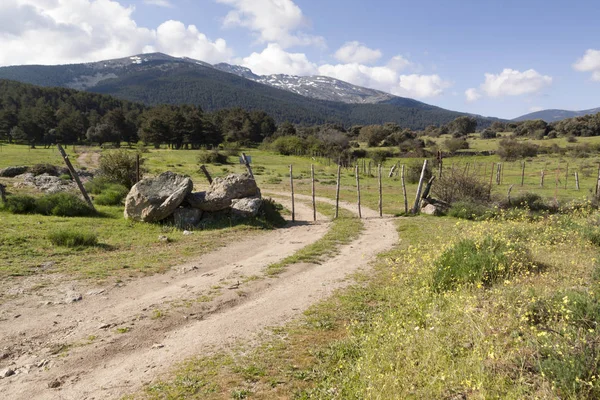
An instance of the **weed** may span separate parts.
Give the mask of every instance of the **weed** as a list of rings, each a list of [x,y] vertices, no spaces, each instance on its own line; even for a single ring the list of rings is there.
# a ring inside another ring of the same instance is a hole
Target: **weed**
[[[38,198],[36,202],[36,212],[43,215],[47,215],[73,217],[90,216],[97,214],[91,207],[78,197],[70,193],[58,192],[60,193],[49,194]]]
[[[56,246],[71,247],[71,248],[96,246],[98,243],[97,234],[90,232],[82,232],[74,230],[63,230],[52,231],[48,236],[48,238],[52,244]]]

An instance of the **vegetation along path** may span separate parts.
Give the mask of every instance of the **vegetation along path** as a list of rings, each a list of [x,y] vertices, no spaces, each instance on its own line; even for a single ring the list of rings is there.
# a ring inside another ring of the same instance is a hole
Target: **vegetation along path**
[[[0,349],[18,374],[0,380],[0,398],[21,399],[96,399],[118,398],[132,392],[168,371],[176,363],[196,354],[205,355],[233,344],[236,340],[252,340],[263,328],[284,323],[345,284],[347,275],[367,266],[376,255],[392,247],[398,239],[394,221],[390,218],[379,218],[376,212],[364,208],[364,228],[357,239],[339,248],[336,255],[318,264],[296,264],[288,266],[279,275],[268,277],[265,273],[267,267],[291,255],[325,235],[331,222],[312,222],[312,209],[298,202],[296,206],[296,221],[284,228],[229,245],[192,262],[173,268],[170,272],[111,287],[85,288],[73,282],[74,301],[61,304],[43,304],[33,295],[18,296],[0,306]],[[341,203],[343,207],[355,213],[356,206]],[[84,292],[83,298],[78,300],[78,292]]]

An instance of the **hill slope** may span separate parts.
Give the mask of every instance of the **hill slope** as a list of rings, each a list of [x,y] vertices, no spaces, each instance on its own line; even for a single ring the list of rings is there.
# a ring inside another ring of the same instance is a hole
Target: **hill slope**
[[[594,114],[600,112],[600,108],[596,108],[592,109],[579,111],[573,111],[554,109],[543,110],[527,114],[514,119],[512,121],[520,121],[541,119],[549,123],[571,118],[585,115]]]
[[[336,85],[339,94],[342,89],[353,92],[357,98],[378,98],[384,102],[358,104],[347,102],[320,100],[279,88],[274,85],[268,85],[240,76],[252,72],[238,67],[239,71],[225,72],[201,61],[184,58],[177,58],[159,53],[154,53],[120,59],[82,64],[54,66],[16,66],[0,68],[0,79],[9,79],[44,86],[61,86],[111,95],[124,99],[149,105],[164,104],[195,104],[208,111],[234,107],[240,107],[250,110],[264,110],[279,122],[286,120],[300,124],[342,123],[346,125],[395,122],[404,127],[420,129],[432,124],[440,125],[466,114],[440,108],[410,99],[392,96],[386,97],[371,89],[361,88],[336,80],[320,80],[317,92],[326,93],[329,86],[334,93]],[[496,119],[477,117],[480,126],[487,126]],[[306,77],[307,86],[312,81]]]

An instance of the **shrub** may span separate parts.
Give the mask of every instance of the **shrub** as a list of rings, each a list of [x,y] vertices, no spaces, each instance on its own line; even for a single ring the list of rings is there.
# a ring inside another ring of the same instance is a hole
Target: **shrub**
[[[8,211],[14,214],[23,214],[34,213],[36,209],[36,200],[34,197],[27,195],[14,195],[6,197],[6,202],[2,205],[3,209]]]
[[[451,138],[444,140],[443,144],[446,149],[451,153],[455,153],[459,150],[464,149],[468,149],[469,145],[466,139],[462,138]]]
[[[299,151],[302,153],[304,153],[306,145],[304,140],[296,136],[282,136],[273,141],[270,145],[271,149],[279,153],[279,154],[288,156],[289,155],[295,154]]]
[[[488,184],[476,177],[461,173],[451,173],[445,172],[434,184],[431,191],[440,199],[448,203],[452,203],[458,201],[465,201],[473,203],[484,203],[490,201],[490,189]]]
[[[448,211],[447,215],[457,218],[471,220],[480,220],[491,214],[489,207],[484,204],[470,201],[458,201],[453,203]]]
[[[384,150],[372,150],[368,151],[368,153],[369,158],[371,158],[376,165],[381,164],[386,161],[388,157],[392,156],[391,152]]]
[[[112,151],[107,151],[102,154],[99,161],[99,176],[103,177],[110,182],[118,183],[130,189],[136,183],[136,153],[130,152],[126,150],[110,150]],[[140,165],[140,173],[142,176],[144,169]],[[140,164],[143,164],[144,159],[140,158]]]
[[[534,144],[529,143],[512,139],[504,139],[499,142],[497,154],[502,160],[515,160],[519,158],[533,157],[537,156],[538,152],[538,146]]]
[[[36,212],[43,215],[62,216],[70,217],[81,216],[91,216],[95,214],[95,211],[91,208],[82,200],[73,194],[61,192],[62,193],[57,193],[46,195],[37,199],[36,204]]]
[[[109,182],[106,178],[98,177],[86,182],[85,187],[88,192],[95,195],[94,202],[100,205],[121,205],[125,197],[127,196],[129,189],[121,184]]]
[[[555,207],[546,203],[541,196],[535,193],[527,192],[512,198],[510,204],[503,202],[499,205],[503,208],[526,208],[532,211],[555,211]]]
[[[60,230],[49,233],[48,237],[52,244],[56,246],[71,247],[84,247],[95,246],[98,242],[96,234],[91,232],[80,232],[73,230]]]
[[[59,168],[53,165],[49,164],[36,164],[29,169],[29,173],[30,172],[36,176],[41,175],[45,173],[52,176],[59,176],[60,173]]]
[[[262,205],[259,214],[259,219],[264,219],[265,223],[271,227],[282,227],[286,225],[286,221],[281,214],[283,207],[279,204],[269,198],[270,199],[263,199]]]
[[[494,131],[488,128],[489,129],[486,129],[480,133],[480,138],[483,139],[493,139],[497,137],[497,133]]]
[[[198,164],[227,164],[228,157],[224,154],[215,149],[216,150],[203,150],[198,154],[197,159]]]
[[[421,175],[423,163],[412,163],[407,165],[405,175],[406,181],[411,184],[418,183]],[[428,163],[425,173],[425,180],[429,180],[433,176],[432,174],[431,163]]]
[[[480,242],[470,239],[463,239],[442,253],[435,263],[432,287],[435,291],[453,290],[463,285],[476,284],[481,284],[488,287],[497,282],[510,277],[523,270],[528,269],[532,266],[529,253],[523,246],[486,236]]]

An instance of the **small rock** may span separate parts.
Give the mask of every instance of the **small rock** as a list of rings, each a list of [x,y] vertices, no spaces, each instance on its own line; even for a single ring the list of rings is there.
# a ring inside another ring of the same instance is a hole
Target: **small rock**
[[[70,303],[74,303],[82,300],[82,295],[79,293],[75,292],[71,292],[67,294],[65,298],[65,303],[69,304]]]
[[[39,268],[44,269],[44,270],[52,268],[56,263],[53,261],[47,261],[49,262],[44,262],[39,265]]]
[[[15,375],[15,371],[11,368],[7,368],[7,369],[0,371],[0,377],[5,378],[9,377],[13,375]]]
[[[184,230],[183,233],[184,236],[192,235],[193,233],[193,232],[186,230]]]
[[[99,327],[99,329],[106,329],[110,328],[111,324],[110,324],[104,323],[106,324],[101,324]]]
[[[35,365],[39,368],[42,368],[49,364],[50,362],[49,360],[45,359],[44,359],[40,361]]]
[[[0,360],[7,359],[10,355],[10,353],[6,352],[1,352],[0,355]]]
[[[20,315],[22,314],[17,314],[13,317],[16,319],[22,316]]]
[[[160,235],[158,238],[158,241],[163,243],[167,243],[169,242],[169,238],[168,237],[164,235]]]
[[[48,383],[48,387],[51,388],[57,388],[61,386],[62,384],[62,382],[57,379],[54,380]]]
[[[92,290],[88,292],[87,291],[87,295],[92,296],[101,294],[105,292],[107,290],[105,289],[94,289],[96,290]]]
[[[162,344],[153,344],[152,349],[159,349],[164,347],[164,345]]]

